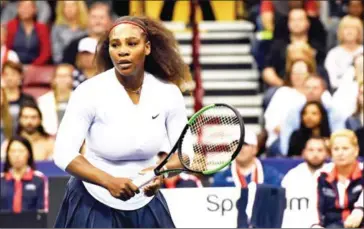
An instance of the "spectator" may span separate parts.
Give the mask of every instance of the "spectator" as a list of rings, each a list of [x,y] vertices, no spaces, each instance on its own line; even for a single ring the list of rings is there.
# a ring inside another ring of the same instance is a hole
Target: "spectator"
[[[308,20],[307,16],[304,10],[300,9],[292,9],[289,14],[288,24],[289,30],[290,35],[288,40],[284,39],[277,39],[273,40],[270,51],[266,57],[265,66],[262,73],[264,82],[269,86],[281,86],[285,83],[283,81],[283,77],[285,74],[285,69],[287,48],[289,44],[302,43],[307,43],[315,50],[316,54],[316,60],[317,64],[322,64],[325,57],[325,51],[316,41],[311,39],[308,35],[308,32],[310,24]]]
[[[312,51],[309,46],[305,44],[303,49],[292,48],[293,45],[289,45],[288,50],[293,50],[288,52],[288,57],[286,67],[287,67],[286,74],[287,74],[284,80],[284,86],[278,88],[272,97],[270,102],[264,114],[265,128],[268,134],[268,137],[266,146],[269,147],[271,146],[273,142],[277,140],[280,131],[279,130],[282,122],[284,122],[286,114],[297,101],[301,101],[305,99],[303,94],[304,86],[304,82],[307,77],[312,74],[316,73],[316,64],[312,56],[313,56]],[[310,54],[304,54],[304,52],[308,52]],[[286,98],[290,98],[289,102]],[[294,53],[294,55],[289,53]]]
[[[317,189],[318,195],[317,201],[318,213],[315,220],[315,224],[320,227],[331,228],[343,228],[349,218],[355,218],[355,220],[350,219],[353,228],[364,227],[363,214],[363,208],[355,208],[355,205],[363,191],[363,164],[357,161],[359,151],[358,146],[358,140],[353,131],[347,130],[341,130],[332,134],[330,141],[332,161],[334,162],[324,166],[318,173],[318,185]]]
[[[313,17],[317,17],[319,10],[317,6],[317,2],[314,0],[308,0],[304,1],[262,1],[260,10],[261,14],[262,24],[264,29],[273,32],[275,27],[276,22],[280,20],[283,17],[289,14],[290,9],[297,8],[303,8],[309,16]]]
[[[3,66],[2,74],[3,86],[4,87],[9,105],[10,114],[11,114],[13,122],[13,130],[15,133],[18,123],[18,117],[21,106],[26,103],[36,103],[35,99],[30,95],[23,93],[21,89],[23,76],[23,69],[21,64],[8,61]]]
[[[345,73],[349,68],[353,62],[354,57],[359,53],[363,53],[363,25],[361,21],[357,18],[352,16],[345,16],[341,21],[337,33],[338,39],[340,44],[334,48],[329,51],[325,61],[325,67],[328,72],[330,80],[331,85],[333,89],[337,89],[341,82],[346,80],[348,80],[344,78]]]
[[[362,0],[348,0],[347,3],[342,5],[342,10],[348,9],[347,10],[347,12],[342,12],[338,14],[344,13],[343,14],[345,15],[347,13],[347,14],[358,18],[363,22],[364,14],[364,1]],[[332,20],[333,21],[328,29],[328,37],[327,44],[328,50],[333,48],[338,45],[337,36],[337,31],[339,23],[339,19],[337,18],[331,18]]]
[[[1,139],[0,144],[2,144],[5,139],[9,139],[12,135],[13,132],[12,119],[9,108],[9,106],[4,88],[1,87],[1,97],[0,95],[1,103],[1,111],[0,109],[1,117]]]
[[[6,1],[0,1],[2,2],[6,2],[4,8],[1,12],[1,23],[8,23],[8,22],[16,17],[18,13],[17,9],[18,7],[19,2],[24,1],[22,0],[10,0]],[[39,0],[37,1],[33,1],[36,5],[37,10],[36,19],[39,22],[44,24],[48,24],[50,22],[51,14],[51,9],[49,4],[47,1]]]
[[[326,89],[327,88],[324,80],[319,76],[314,75],[309,77],[305,80],[304,87],[304,92],[305,98],[302,102],[297,101],[297,102],[287,113],[286,119],[282,124],[280,131],[279,142],[280,148],[280,152],[276,152],[287,156],[289,144],[289,140],[294,130],[299,129],[300,125],[300,112],[303,108],[306,103],[312,101],[318,101],[322,103],[325,108],[328,115],[330,129],[333,131],[344,128],[345,121],[342,117],[339,110],[338,111],[332,103],[332,98],[330,94]]]
[[[47,64],[50,59],[51,55],[51,49],[49,29],[48,29],[47,25],[40,23],[36,20],[36,3],[32,1],[20,1],[18,4],[18,16],[14,19],[8,22],[7,29],[8,32],[7,37],[7,47],[14,50],[18,55],[21,63],[25,64],[42,65]]]
[[[247,188],[249,183],[262,184],[267,184],[271,185],[280,186],[282,176],[275,168],[268,166],[263,166],[259,159],[256,158],[257,150],[257,136],[252,132],[246,130],[245,135],[244,144],[241,150],[236,159],[232,162],[231,166],[227,169],[214,175],[212,186],[217,187],[238,187]]]
[[[349,129],[355,131],[361,127],[363,127],[364,125],[364,120],[363,122],[364,115],[364,111],[363,92],[364,94],[363,87],[363,82],[362,80],[359,84],[359,90],[357,98],[357,108],[355,112],[352,116],[347,119],[345,123],[347,129]]]
[[[72,40],[68,46],[65,49],[63,53],[63,63],[67,63],[71,64],[75,66],[78,49],[80,40],[86,37],[90,37],[99,40],[109,29],[112,23],[112,12],[109,4],[102,2],[95,2],[90,8],[88,13],[88,17],[87,34],[78,38]]]
[[[96,64],[94,64],[95,55],[97,46],[97,41],[95,38],[87,37],[82,39],[81,39],[79,43],[77,56],[76,59],[76,71],[73,73],[74,77],[73,86],[76,87],[83,82],[88,79],[91,78],[97,74],[97,71]]]
[[[27,138],[30,142],[32,146],[34,154],[33,156],[35,161],[39,161],[48,160],[52,159],[53,150],[54,146],[54,139],[48,134],[44,130],[42,123],[42,115],[37,105],[33,104],[26,104],[21,107],[19,118],[19,125],[16,132],[17,135]],[[2,148],[3,150],[8,146],[8,141],[4,141]]]
[[[333,95],[333,103],[338,110],[341,110],[344,119],[349,117],[356,111],[357,107],[357,100],[359,88],[359,82],[364,80],[363,73],[363,53],[358,53],[354,58],[353,62],[353,66],[350,66],[342,79],[346,79],[341,82],[339,86]]]
[[[55,24],[52,29],[52,47],[53,61],[58,64],[62,61],[63,57],[63,51],[69,44],[73,39],[86,35],[86,31],[88,14],[87,7],[84,1],[58,1],[56,11],[56,19]]]
[[[62,119],[66,109],[68,101],[71,95],[73,87],[73,76],[72,74],[74,69],[72,65],[66,64],[61,64],[56,67],[55,73],[52,80],[52,90],[38,98],[38,105],[40,110],[43,115],[43,125],[46,132],[51,135],[55,135],[58,129],[59,124]]]
[[[25,138],[18,136],[10,138],[6,153],[4,168],[4,173],[1,174],[1,184],[0,211],[5,212],[12,212],[16,213],[42,210],[48,212],[48,180],[43,174],[35,169],[32,148],[30,142]]]
[[[3,64],[9,60],[10,61],[15,62],[19,62],[19,58],[15,51],[11,50],[9,50],[6,46],[6,39],[7,35],[6,26],[2,24],[0,28],[1,28],[1,41],[0,39],[1,45],[1,55],[0,60],[1,58],[0,67],[0,72],[2,69]]]
[[[317,178],[314,173],[320,169],[321,169],[329,155],[329,151],[323,138],[318,138],[314,137],[309,139],[306,144],[302,154],[304,161],[289,171],[284,177],[281,185],[286,191],[287,207],[283,219],[282,228],[309,228],[312,224],[313,217],[312,213],[315,212],[316,207],[316,198],[317,194],[316,190],[317,184]],[[298,204],[297,208],[292,205]]]
[[[311,101],[306,103],[301,112],[301,121],[300,128],[294,131],[291,136],[289,145],[288,156],[300,156],[308,140],[312,137],[324,137],[328,138],[330,135],[330,130],[327,113],[324,107],[320,102],[316,101]]]

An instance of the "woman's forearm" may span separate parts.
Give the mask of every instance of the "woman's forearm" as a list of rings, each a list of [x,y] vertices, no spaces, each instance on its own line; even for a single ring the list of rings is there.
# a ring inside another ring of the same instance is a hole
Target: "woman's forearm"
[[[84,181],[101,186],[105,188],[106,188],[107,185],[109,180],[113,178],[112,177],[111,175],[97,168],[90,163],[84,156],[80,155],[79,155],[71,161],[71,163],[66,167],[66,171],[72,175]]]

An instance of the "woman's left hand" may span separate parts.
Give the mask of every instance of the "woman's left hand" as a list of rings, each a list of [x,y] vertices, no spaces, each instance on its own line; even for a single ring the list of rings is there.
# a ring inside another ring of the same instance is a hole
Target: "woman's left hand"
[[[363,218],[363,215],[364,213],[362,209],[354,209],[350,215],[347,218],[344,223],[344,227],[347,228],[356,228],[361,225],[360,224]]]
[[[146,196],[150,197],[156,194],[160,188],[164,181],[163,176],[158,176],[154,178],[154,180],[144,187],[143,188],[143,192],[144,192]],[[142,175],[149,171],[153,170],[155,167],[153,166],[145,169],[138,173]]]

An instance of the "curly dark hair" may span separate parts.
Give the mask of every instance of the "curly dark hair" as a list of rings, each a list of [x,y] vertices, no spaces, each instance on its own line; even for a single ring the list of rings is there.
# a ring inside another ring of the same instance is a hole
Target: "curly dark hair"
[[[184,84],[192,80],[191,74],[188,65],[185,64],[183,59],[179,52],[178,45],[173,33],[169,30],[160,22],[154,19],[144,16],[123,16],[115,21],[113,27],[123,22],[130,22],[139,26],[146,32],[145,37],[151,44],[151,53],[146,57],[145,64],[145,70],[158,78],[175,84],[183,91]],[[96,54],[96,62],[99,74],[114,67],[109,54],[109,34],[107,33],[99,42]]]

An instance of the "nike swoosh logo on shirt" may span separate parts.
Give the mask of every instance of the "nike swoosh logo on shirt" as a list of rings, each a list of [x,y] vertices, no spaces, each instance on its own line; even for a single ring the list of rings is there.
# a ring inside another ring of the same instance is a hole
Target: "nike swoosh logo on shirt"
[[[152,116],[152,119],[154,119],[158,117],[160,115],[158,114],[154,116]]]

